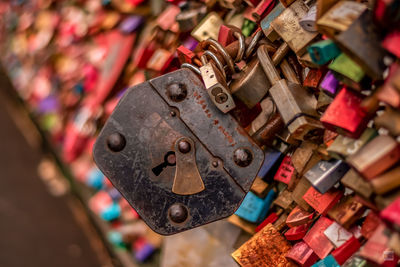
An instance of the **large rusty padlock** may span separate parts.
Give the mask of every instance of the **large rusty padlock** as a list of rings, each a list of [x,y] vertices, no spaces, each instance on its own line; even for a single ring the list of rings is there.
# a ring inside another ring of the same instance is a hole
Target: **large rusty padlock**
[[[186,230],[227,217],[234,213],[249,190],[264,160],[264,153],[230,115],[223,114],[212,102],[201,80],[189,69],[181,69],[133,87],[126,92],[102,130],[94,146],[94,158],[98,166],[128,201],[146,223],[157,233],[167,235]]]

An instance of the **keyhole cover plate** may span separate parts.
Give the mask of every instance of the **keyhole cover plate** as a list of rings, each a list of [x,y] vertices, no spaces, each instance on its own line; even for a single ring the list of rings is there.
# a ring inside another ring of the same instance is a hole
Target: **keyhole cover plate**
[[[127,90],[103,128],[95,143],[93,153],[96,164],[154,232],[164,235],[170,235],[227,217],[234,213],[249,190],[264,160],[264,155],[262,151],[232,117],[219,111],[210,100],[202,82],[194,73],[187,69],[181,69],[140,84]],[[151,170],[164,161],[164,156],[170,151],[174,151],[176,140],[183,137],[190,138],[195,144],[195,163],[204,185],[204,191],[189,195],[182,195],[171,192],[177,166],[167,166],[157,177]],[[238,166],[233,156],[238,149],[244,149],[251,153],[251,161],[246,163],[247,166]],[[116,133],[124,137],[124,145],[116,150],[108,145],[109,136]],[[171,97],[171,88],[181,88],[184,95],[178,98]]]

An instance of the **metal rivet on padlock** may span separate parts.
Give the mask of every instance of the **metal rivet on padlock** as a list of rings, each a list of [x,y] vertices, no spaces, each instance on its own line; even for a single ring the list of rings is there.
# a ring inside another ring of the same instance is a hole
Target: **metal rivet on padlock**
[[[175,223],[183,223],[188,217],[188,211],[186,207],[184,205],[180,204],[175,204],[170,207],[169,212],[170,219]]]
[[[233,158],[235,163],[239,166],[244,167],[248,166],[252,162],[253,158],[252,152],[249,149],[245,148],[240,148],[234,151],[234,153]]]
[[[179,151],[183,153],[187,153],[189,152],[191,147],[190,145],[191,144],[186,141],[184,139],[182,142],[181,140],[178,144]]]
[[[179,102],[185,99],[187,95],[187,89],[186,89],[184,84],[180,84],[174,83],[167,87],[167,93],[170,99],[175,102]]]
[[[122,150],[123,150],[124,146],[125,148],[126,142],[125,138],[122,134],[118,133],[114,133],[110,135],[109,135],[107,139],[107,144],[108,148],[114,152],[118,152]]]

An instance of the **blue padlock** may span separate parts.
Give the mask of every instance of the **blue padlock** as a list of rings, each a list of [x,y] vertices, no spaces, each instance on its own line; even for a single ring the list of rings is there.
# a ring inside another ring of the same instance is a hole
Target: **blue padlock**
[[[250,222],[258,223],[264,220],[272,203],[272,202],[275,197],[275,190],[270,190],[267,196],[263,200],[250,191],[246,196],[238,209],[235,213],[238,216]]]
[[[280,151],[273,148],[268,147],[264,149],[264,155],[265,155],[263,164],[260,169],[257,175],[257,177],[264,180],[265,181],[269,180],[273,178],[275,173],[277,170],[283,157],[283,153]]]
[[[332,255],[328,255],[328,256],[323,259],[322,259],[313,265],[311,266],[314,267],[340,267],[340,266]]]

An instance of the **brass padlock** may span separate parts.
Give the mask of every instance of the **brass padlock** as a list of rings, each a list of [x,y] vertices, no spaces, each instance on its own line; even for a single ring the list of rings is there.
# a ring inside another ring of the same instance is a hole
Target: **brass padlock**
[[[369,182],[368,182],[357,173],[354,169],[350,169],[343,177],[340,182],[345,186],[351,189],[357,193],[359,195],[367,199],[369,199],[373,193],[373,190]]]
[[[218,39],[218,35],[219,31],[221,25],[223,25],[223,21],[218,14],[214,12],[210,12],[207,16],[203,18],[201,22],[192,30],[191,35],[196,39],[199,41],[203,41],[212,38],[216,40]]]
[[[251,60],[249,64],[247,64],[239,75],[239,77],[233,81],[230,85],[231,92],[245,104],[249,108],[254,107],[257,103],[261,101],[268,91],[271,86],[269,81],[263,69],[260,64],[259,60],[256,56],[255,58]],[[277,65],[289,51],[289,46],[284,42],[275,52],[272,58],[274,65]],[[286,65],[285,73],[289,73],[288,75],[294,76],[294,71],[290,72],[291,67]],[[280,64],[284,64],[285,60]]]
[[[350,1],[344,0],[338,2],[322,15],[317,21],[317,27],[318,31],[326,35],[334,40],[336,35],[348,29],[348,27],[352,24],[354,20],[358,18],[361,14],[367,7],[363,4],[355,1]]]
[[[272,61],[267,52],[265,46],[261,45],[257,51],[257,55],[263,68],[271,83],[270,95],[271,95],[288,129],[295,139],[308,140],[313,138],[323,132],[322,124],[319,122],[316,110],[317,101],[314,96],[299,85],[294,83],[288,82],[280,77],[274,66]]]
[[[285,8],[279,1],[274,8],[272,10],[260,23],[261,28],[264,34],[267,38],[269,40],[273,42],[274,41],[278,39],[279,37],[275,30],[271,27],[271,22],[281,14],[285,9]]]
[[[297,0],[288,7],[275,19],[271,23],[272,28],[273,28],[297,55],[301,55],[305,52],[307,47],[313,39],[317,37],[318,33],[314,32],[309,32],[305,30],[300,26],[299,21],[302,17],[306,15],[308,11],[308,8],[302,0]]]
[[[239,78],[235,79],[230,85],[230,89],[233,95],[238,98],[250,109],[260,102],[267,93],[270,87],[270,83],[263,70],[258,59],[256,57],[251,60],[249,64],[247,64],[240,74]]]
[[[200,68],[201,75],[207,91],[211,99],[218,109],[225,113],[226,113],[235,108],[236,106],[232,97],[229,91],[225,80],[219,70],[215,66],[214,64],[210,62],[201,67]]]

